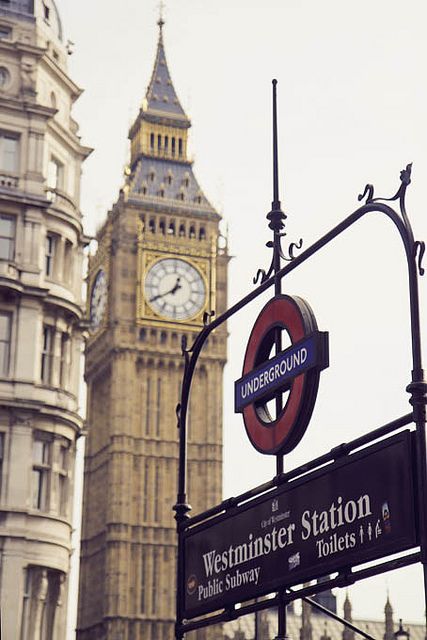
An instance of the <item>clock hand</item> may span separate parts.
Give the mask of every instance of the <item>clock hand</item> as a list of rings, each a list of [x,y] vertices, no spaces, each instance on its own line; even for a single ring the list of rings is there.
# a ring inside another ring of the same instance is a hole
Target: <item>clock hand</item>
[[[169,293],[174,294],[180,289],[182,288],[182,285],[180,283],[180,277],[178,277],[174,286]]]
[[[168,293],[170,292],[165,292],[167,293],[159,294],[158,294],[149,299],[149,302],[152,302],[163,297]]]
[[[177,290],[178,290],[183,287],[180,283],[180,277],[178,277],[174,287],[168,291],[165,292],[161,294],[158,294],[153,297],[149,299],[149,302],[152,302],[156,300],[164,297],[170,294],[175,294]]]

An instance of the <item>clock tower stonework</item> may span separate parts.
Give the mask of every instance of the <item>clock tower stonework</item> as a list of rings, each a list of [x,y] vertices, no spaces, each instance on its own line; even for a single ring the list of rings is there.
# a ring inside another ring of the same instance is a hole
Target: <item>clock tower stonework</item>
[[[78,624],[78,639],[162,640],[174,638],[176,529],[172,509],[176,499],[178,440],[175,411],[179,398],[183,369],[181,347],[183,336],[190,345],[203,324],[205,312],[222,313],[226,307],[228,258],[226,244],[219,230],[220,217],[197,184],[187,152],[187,136],[190,123],[175,93],[166,61],[161,20],[154,70],[143,104],[130,132],[131,158],[124,187],[97,236],[98,248],[89,265],[88,299],[91,328],[86,351],[86,380],[88,388],[87,427]],[[215,504],[222,499],[222,379],[226,356],[226,328],[213,333],[199,363],[193,383],[188,422],[188,458],[189,498],[195,513]]]

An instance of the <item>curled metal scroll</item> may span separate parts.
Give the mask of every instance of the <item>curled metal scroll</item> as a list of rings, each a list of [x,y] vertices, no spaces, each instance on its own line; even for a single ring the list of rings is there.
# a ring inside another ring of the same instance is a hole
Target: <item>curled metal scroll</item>
[[[277,253],[280,258],[286,262],[290,262],[295,259],[295,250],[303,248],[303,240],[301,237],[298,242],[291,242],[289,246],[286,255],[283,251],[281,245],[281,238],[287,234],[285,233],[276,234],[275,240],[266,242],[266,247],[273,248],[273,254],[270,266],[268,270],[258,269],[256,275],[253,279],[253,284],[263,283],[271,277],[275,270],[275,266],[277,258],[275,254]]]
[[[370,204],[378,202],[389,202],[399,200],[399,204],[402,220],[410,240],[413,245],[413,254],[415,259],[418,253],[418,263],[417,261],[418,272],[420,276],[424,275],[424,270],[422,263],[425,250],[425,243],[422,241],[415,241],[410,221],[406,209],[405,197],[407,188],[411,182],[412,163],[409,163],[400,173],[400,179],[401,183],[397,191],[394,196],[388,198],[384,197],[374,197],[374,188],[372,184],[367,184],[362,194],[357,195],[360,202],[366,197],[366,204]]]

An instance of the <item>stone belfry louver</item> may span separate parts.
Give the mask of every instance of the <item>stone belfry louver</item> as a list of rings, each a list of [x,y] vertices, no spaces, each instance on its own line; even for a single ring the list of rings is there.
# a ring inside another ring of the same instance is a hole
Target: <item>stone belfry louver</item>
[[[88,387],[87,430],[78,628],[78,640],[110,639],[155,640],[174,637],[176,535],[172,509],[176,496],[178,438],[175,411],[178,401],[183,369],[181,342],[184,335],[190,344],[203,324],[203,313],[214,309],[218,314],[226,309],[228,251],[219,230],[220,217],[205,196],[196,179],[187,150],[187,138],[190,122],[178,99],[168,69],[163,40],[163,23],[160,19],[158,44],[152,77],[141,108],[129,133],[131,152],[125,183],[97,237],[99,249],[90,260],[88,282],[91,327],[86,356],[86,379]],[[226,334],[224,329],[212,336],[203,354],[195,379],[189,415],[189,497],[195,512],[222,500],[222,378],[226,355]]]

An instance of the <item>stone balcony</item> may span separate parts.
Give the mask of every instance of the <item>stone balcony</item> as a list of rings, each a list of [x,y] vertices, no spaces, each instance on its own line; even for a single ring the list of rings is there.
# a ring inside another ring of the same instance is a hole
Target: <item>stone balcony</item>
[[[46,199],[50,202],[52,207],[65,212],[74,217],[80,218],[80,214],[76,204],[72,197],[60,189],[48,188],[46,191]]]
[[[20,280],[20,273],[17,267],[13,262],[6,260],[0,260],[0,289],[8,289],[12,291],[19,292],[23,291],[23,286]]]
[[[14,175],[8,174],[10,173],[1,172],[0,175],[0,188],[13,189],[18,189],[19,187],[19,177]]]

